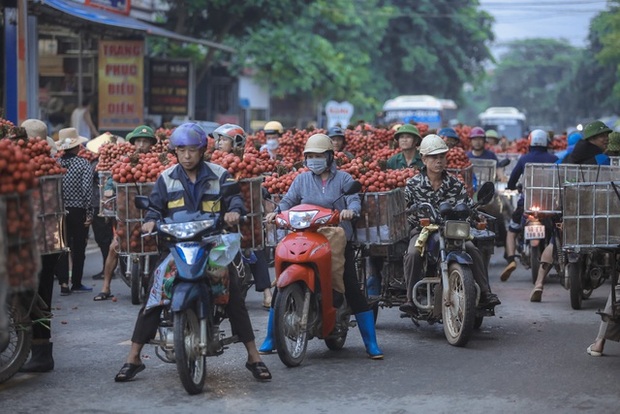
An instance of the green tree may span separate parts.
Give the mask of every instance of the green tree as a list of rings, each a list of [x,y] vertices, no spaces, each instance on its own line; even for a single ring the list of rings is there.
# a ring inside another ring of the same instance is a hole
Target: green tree
[[[559,126],[564,124],[561,103],[558,99],[562,91],[569,87],[573,74],[575,63],[574,56],[580,52],[566,41],[551,39],[538,39],[517,40],[509,44],[507,52],[501,56],[497,66],[493,72],[490,91],[490,101],[493,106],[513,106],[525,111],[528,117],[528,123],[533,124]]]

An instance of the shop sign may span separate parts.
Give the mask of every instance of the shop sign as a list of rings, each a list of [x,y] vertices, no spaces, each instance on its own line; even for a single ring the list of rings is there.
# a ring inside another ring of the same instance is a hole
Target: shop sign
[[[144,78],[144,41],[100,40],[99,45],[99,64],[98,71],[99,101],[98,110],[99,130],[131,130],[143,122],[144,106],[143,92]]]
[[[189,98],[191,66],[189,61],[179,61],[154,59],[150,61],[150,73],[149,80],[150,88],[148,94],[149,98],[148,102],[149,114],[174,115],[187,115],[189,112]]]
[[[131,8],[131,0],[85,0],[85,5],[93,7],[107,10],[125,15],[129,15]]]
[[[330,101],[326,103],[325,111],[327,119],[327,128],[330,128],[334,126],[339,125],[344,128],[348,125],[352,116],[354,112],[354,108],[352,104],[346,101],[342,102]]]

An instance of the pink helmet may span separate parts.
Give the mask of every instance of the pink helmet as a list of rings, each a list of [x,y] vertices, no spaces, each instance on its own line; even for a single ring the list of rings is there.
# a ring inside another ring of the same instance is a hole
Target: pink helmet
[[[472,128],[469,134],[469,138],[471,139],[477,137],[479,137],[486,138],[486,134],[483,128],[479,127],[475,127],[473,128]]]

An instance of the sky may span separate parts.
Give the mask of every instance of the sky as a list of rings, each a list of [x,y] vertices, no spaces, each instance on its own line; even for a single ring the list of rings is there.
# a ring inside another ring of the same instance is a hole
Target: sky
[[[494,30],[496,38],[493,48],[494,54],[501,53],[502,45],[513,40],[538,37],[545,38],[565,39],[575,46],[580,47],[586,47],[590,21],[597,13],[607,8],[607,0],[480,0],[481,8],[491,14],[495,19]]]

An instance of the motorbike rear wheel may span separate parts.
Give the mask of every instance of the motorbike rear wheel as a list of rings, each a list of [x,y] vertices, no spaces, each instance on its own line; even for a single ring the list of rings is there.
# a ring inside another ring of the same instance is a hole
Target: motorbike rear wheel
[[[137,260],[129,259],[127,261],[131,260],[131,301],[133,305],[139,305],[141,302],[142,278],[142,260],[138,256]]]
[[[289,367],[299,366],[305,357],[308,341],[308,333],[301,326],[306,286],[300,283],[294,283],[279,290],[276,296],[274,326],[276,346],[279,357],[284,364]]]
[[[8,342],[0,354],[0,383],[10,379],[24,364],[30,352],[32,343],[32,337],[31,322],[27,311],[12,294],[7,299],[7,306],[9,322],[9,335]]]
[[[542,243],[539,243],[537,246],[530,245],[530,269],[531,271],[532,283],[535,284],[538,276],[538,272],[540,263],[540,258],[543,248]]]
[[[446,338],[451,345],[460,347],[465,346],[469,339],[474,328],[475,318],[476,296],[476,288],[471,269],[467,266],[454,262],[448,266],[448,286],[443,288],[448,289],[449,304],[442,303],[442,312],[444,331]]]
[[[569,262],[566,266],[566,271],[568,275],[570,282],[570,300],[572,309],[576,310],[580,310],[582,308],[583,290],[583,286],[581,276],[581,268],[582,270],[581,259],[575,263]]]
[[[206,355],[202,355],[199,345],[200,343],[200,322],[193,308],[189,308],[174,313],[174,346],[177,370],[181,381],[186,391],[191,395],[202,393],[206,377]]]

